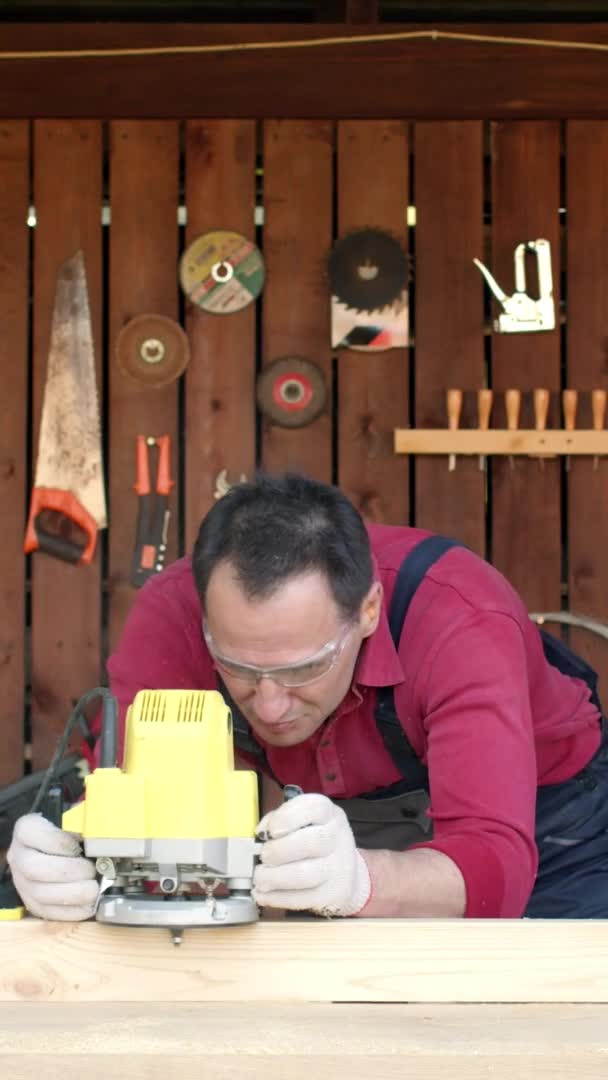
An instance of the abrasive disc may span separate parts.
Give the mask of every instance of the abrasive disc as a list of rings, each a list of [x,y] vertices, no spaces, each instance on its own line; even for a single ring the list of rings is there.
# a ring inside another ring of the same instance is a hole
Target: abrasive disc
[[[198,236],[188,247],[180,260],[179,275],[182,289],[191,301],[205,311],[216,314],[231,314],[240,310],[256,299],[262,289],[264,281],[264,263],[262,255],[256,245],[240,234],[234,232],[218,230]]]
[[[133,318],[121,329],[116,342],[116,355],[119,368],[127,376],[148,387],[161,387],[171,382],[180,376],[188,364],[190,352],[188,338],[180,325],[168,317],[152,314],[143,314]]]
[[[294,428],[306,426],[319,416],[325,407],[327,392],[325,376],[319,367],[306,359],[294,355],[273,360],[258,376],[257,385],[257,401],[261,412],[279,426]]]

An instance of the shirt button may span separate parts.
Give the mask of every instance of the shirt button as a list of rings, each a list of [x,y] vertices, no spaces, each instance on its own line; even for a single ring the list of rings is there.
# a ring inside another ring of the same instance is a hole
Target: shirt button
[[[336,774],[332,772],[325,774],[325,779],[329,781],[335,781],[336,779]]]
[[[324,748],[329,746],[330,744],[330,742],[327,738],[320,743],[321,748]]]

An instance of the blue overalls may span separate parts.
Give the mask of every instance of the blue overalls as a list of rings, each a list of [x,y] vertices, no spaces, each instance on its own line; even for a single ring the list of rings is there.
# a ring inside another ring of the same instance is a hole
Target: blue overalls
[[[592,760],[571,780],[537,788],[535,840],[539,851],[539,869],[525,917],[552,918],[608,918],[608,725],[602,720],[603,740]],[[403,779],[388,787],[356,798],[332,800],[345,810],[357,842],[362,849],[380,848],[398,851],[432,838],[432,822],[426,813],[430,804],[428,771],[416,755],[397,716],[392,687],[378,688],[375,721],[386,748]],[[392,637],[397,649],[409,605],[427,570],[451,547],[460,546],[457,541],[433,535],[420,542],[404,560],[398,572],[388,617]],[[540,628],[546,659],[562,673],[584,679],[591,691],[591,699],[602,713],[597,691],[597,673],[557,639]],[[235,746],[253,757],[264,772],[275,779],[263,748],[255,739],[244,717],[221,685],[223,693],[232,710]]]

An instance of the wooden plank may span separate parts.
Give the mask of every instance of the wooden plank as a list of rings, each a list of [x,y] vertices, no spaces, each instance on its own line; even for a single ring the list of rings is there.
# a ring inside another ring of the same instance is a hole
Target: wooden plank
[[[481,291],[471,261],[482,249],[482,125],[478,122],[417,123],[415,130],[416,279],[415,346],[416,391],[415,427],[447,427],[446,396],[449,387],[473,392],[484,386],[483,320]],[[484,495],[485,476],[477,461],[458,460],[454,472],[450,472],[446,461],[421,458],[416,461],[416,525],[459,538],[480,554],[485,554]],[[476,426],[476,415],[467,408],[474,393],[466,397],[461,426]]]
[[[190,549],[204,515],[214,503],[217,478],[224,469],[228,483],[236,482],[242,475],[252,477],[256,466],[255,397],[256,361],[256,305],[252,303],[241,311],[224,317],[206,313],[188,303],[186,309],[186,324],[191,346],[191,360],[185,379],[185,512],[186,550]],[[255,241],[254,212],[255,208],[256,126],[253,120],[191,120],[186,124],[185,141],[187,229],[185,242],[190,243],[204,232],[225,227]],[[263,810],[267,812],[283,800],[282,790],[267,778],[262,778]]]
[[[62,263],[80,248],[84,254],[96,360],[100,409],[101,405],[101,124],[96,121],[61,121],[37,122],[34,129],[34,200],[37,218],[35,237],[33,303],[34,321],[33,398],[34,412],[33,453],[34,470],[38,447],[38,432],[47,367],[51,323],[57,274]],[[86,690],[98,684],[100,675],[100,540],[92,566],[70,565],[40,553],[32,555],[32,758],[35,768],[48,764],[73,703]]]
[[[177,54],[130,57],[110,55],[94,58],[0,60],[0,116],[108,116],[128,118],[190,118],[194,109],[198,117],[357,118],[437,118],[608,117],[604,55],[601,51],[436,38],[436,31],[505,37],[505,23],[383,24],[363,28],[356,24],[208,25],[191,23],[165,24],[84,23],[8,25],[3,28],[2,51],[19,50],[140,48],[310,40],[325,38],[426,32],[429,37],[351,45],[221,52],[213,55]],[[509,23],[508,37],[607,44],[608,28],[604,23],[528,23]],[[193,104],[193,86],[201,89]]]
[[[415,453],[427,455],[447,455],[453,452],[457,455],[477,455],[481,454],[530,456],[546,458],[561,455],[565,457],[608,455],[608,431],[602,432],[583,430],[568,432],[564,430],[547,430],[541,433],[531,429],[521,429],[516,432],[501,429],[484,431],[463,430],[455,431],[430,429],[397,429],[395,433],[395,449],[401,453]],[[583,487],[584,497],[588,498],[587,489]]]
[[[379,0],[346,0],[346,21],[349,23],[367,24],[366,29],[372,24],[378,22],[379,16]]]
[[[496,920],[292,919],[265,921],[249,926],[186,931],[180,948],[173,946],[168,929],[120,928],[89,922],[79,924],[47,923],[29,917],[20,922],[0,924],[0,1001],[106,1002],[113,1001],[156,1002],[248,1001],[253,1002],[341,1001],[346,1002],[608,1002],[608,920]]]
[[[514,1005],[278,1004],[240,1004],[237,1012],[223,1004],[194,1005],[169,1002],[144,1006],[127,1002],[117,1004],[39,1003],[4,1004],[0,1043],[0,1064],[5,1075],[25,1080],[37,1080],[43,1059],[45,1072],[70,1080],[81,1080],[84,1060],[88,1080],[106,1080],[109,1069],[124,1080],[164,1080],[168,1070],[186,1080],[199,1078],[202,1059],[209,1071],[237,1078],[267,1076],[275,1080],[306,1080],[312,1073],[321,1080],[371,1075],[382,1080],[414,1080],[422,1075],[432,1080],[443,1080],[447,1072],[453,1080],[544,1080],[552,1075],[564,1080],[599,1080],[605,1076],[607,1006],[595,1005]]]
[[[221,470],[227,470],[229,483],[236,481],[242,473],[251,477],[255,468],[255,326],[256,311],[254,303],[230,316],[219,317],[187,304],[187,329],[191,346],[191,359],[185,382],[186,451],[185,478],[186,548],[193,542],[203,516],[213,504],[216,479]],[[186,170],[187,244],[203,233],[220,228],[238,232],[255,241],[254,213],[255,202],[256,129],[253,121],[213,121],[191,120],[186,126],[185,146]]]
[[[288,429],[263,420],[262,463],[268,470],[297,469],[325,482],[332,479],[331,426],[331,369],[329,339],[329,295],[324,267],[331,246],[333,134],[332,125],[325,122],[270,121],[264,124],[264,225],[263,242],[267,273],[263,304],[263,359],[266,364],[283,356],[298,355],[319,365],[328,381],[328,406],[316,421],[304,428]]]
[[[492,132],[492,274],[509,295],[514,291],[514,248],[519,242],[543,238],[550,241],[557,326],[559,327],[560,277],[559,210],[559,124],[532,121],[528,123],[497,123]],[[513,462],[494,461],[492,476],[492,560],[523,596],[529,607],[537,611],[560,608],[560,461],[541,462],[518,459]],[[523,391],[520,427],[535,427],[530,390],[541,387],[551,390],[553,406],[546,427],[559,427],[561,422],[555,408],[556,394],[560,387],[560,335],[558,327],[554,331],[492,335],[492,384],[497,394],[511,387]],[[526,264],[528,294],[538,296],[535,266]],[[504,425],[497,416],[493,423]]]
[[[135,480],[135,441],[137,435],[160,436],[168,434],[171,440],[173,479],[179,475],[177,436],[177,384],[147,390],[120,372],[114,356],[114,345],[120,329],[134,316],[148,313],[177,318],[178,247],[177,216],[178,194],[178,124],[170,122],[127,122],[112,122],[110,134],[111,153],[110,166],[111,211],[109,300],[110,312],[109,390],[110,396],[110,603],[109,626],[110,648],[114,646],[136,592],[129,583],[138,507],[133,487]],[[177,549],[177,496],[175,488],[170,499],[171,514],[167,563],[175,557]],[[151,457],[153,482],[155,458]]]
[[[0,399],[3,403],[2,422],[0,426],[0,497],[3,525],[0,553],[0,609],[3,613],[0,629],[0,736],[2,747],[0,758],[0,785],[21,778],[24,767],[25,645],[25,582],[23,548],[26,482],[26,453],[28,361],[29,243],[27,220],[29,197],[29,125],[24,121],[0,123],[0,229],[3,253],[0,263],[0,308],[3,312],[0,327]]]
[[[394,427],[407,423],[409,415],[409,386],[408,349],[402,348],[373,354],[341,349],[338,355],[338,477],[340,486],[367,518],[394,524],[407,524],[409,519],[409,470],[407,461],[393,455],[392,434]],[[386,229],[407,247],[406,220],[408,197],[408,132],[406,123],[399,121],[343,121],[338,126],[338,235],[369,226]]]
[[[606,366],[606,317],[608,269],[608,236],[606,232],[606,219],[608,204],[608,128],[604,123],[577,121],[568,123],[566,140],[567,196],[567,378],[569,386],[578,389],[581,406],[577,426],[591,422],[587,391],[608,386]],[[608,520],[605,512],[608,461],[604,460],[595,467],[593,461],[572,461],[568,477],[568,572],[569,606],[571,610],[604,619],[608,618]],[[572,631],[570,637],[572,647],[591,662],[600,675],[600,690],[605,702],[608,697],[608,643],[582,631]]]

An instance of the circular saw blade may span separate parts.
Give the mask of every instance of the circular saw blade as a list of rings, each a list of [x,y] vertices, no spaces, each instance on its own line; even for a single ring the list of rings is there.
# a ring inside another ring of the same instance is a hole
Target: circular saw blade
[[[336,242],[330,254],[328,268],[332,292],[339,302],[352,309],[363,312],[370,312],[383,309],[397,301],[407,286],[409,261],[407,254],[398,240],[386,231],[372,227],[352,232]]]
[[[260,410],[266,417],[279,426],[291,428],[303,427],[315,420],[324,409],[327,396],[326,380],[321,369],[310,361],[298,356],[286,356],[272,362],[259,374],[257,382],[257,400]]]
[[[148,387],[161,387],[178,378],[184,372],[189,360],[189,344],[187,336],[180,325],[168,317],[152,314],[143,314],[132,319],[121,329],[116,342],[116,355],[119,368],[127,376]]]
[[[262,290],[265,274],[263,256],[254,243],[238,233],[224,230],[218,230],[198,236],[187,248],[180,260],[179,275],[182,289],[191,301],[206,312],[223,315],[237,312],[255,300]]]

